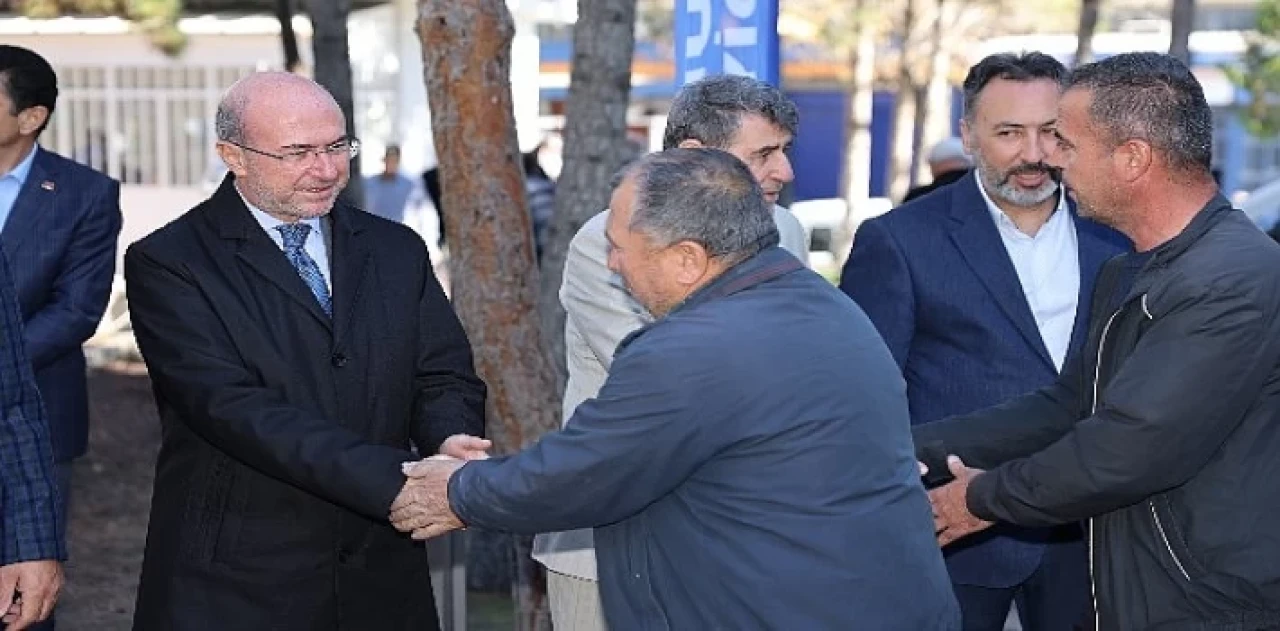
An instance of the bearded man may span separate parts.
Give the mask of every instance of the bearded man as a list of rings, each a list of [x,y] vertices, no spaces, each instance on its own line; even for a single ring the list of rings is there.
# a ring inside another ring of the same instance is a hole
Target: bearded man
[[[1094,280],[1103,262],[1127,248],[1129,242],[1118,233],[1080,217],[1064,193],[1051,159],[1059,149],[1056,127],[1059,97],[1067,70],[1052,57],[1034,52],[1021,55],[1000,54],[985,58],[971,69],[964,83],[963,142],[976,168],[958,181],[860,225],[841,279],[841,288],[863,308],[886,341],[907,382],[912,424],[919,424],[988,407],[1055,382],[1067,356],[1084,342]],[[1088,612],[1090,594],[1086,553],[1079,526],[1073,524],[1049,530],[1000,526],[945,549],[945,557],[967,631],[1001,631],[1015,601],[1026,629],[1067,631]]]

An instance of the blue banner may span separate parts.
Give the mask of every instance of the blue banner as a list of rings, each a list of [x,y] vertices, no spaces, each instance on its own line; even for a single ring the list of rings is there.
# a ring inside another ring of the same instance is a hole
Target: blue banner
[[[778,86],[780,78],[779,67],[779,40],[777,30],[778,0],[676,0],[675,20],[676,70],[675,83],[680,86],[709,75],[724,74],[747,75]]]

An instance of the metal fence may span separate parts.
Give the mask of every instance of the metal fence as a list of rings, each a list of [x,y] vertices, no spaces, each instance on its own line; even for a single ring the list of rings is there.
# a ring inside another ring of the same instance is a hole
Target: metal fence
[[[202,65],[180,64],[150,65],[104,65],[57,66],[60,88],[58,105],[41,141],[46,148],[91,166],[127,184],[163,187],[210,187],[219,180],[224,168],[214,152],[214,113],[222,93],[238,79],[258,69],[253,65]],[[385,86],[357,86],[355,104],[357,129],[385,135],[387,104],[394,96]]]
[[[210,175],[212,160],[212,124],[216,106],[222,92],[239,78],[255,70],[254,66],[123,66],[104,65],[98,66],[66,66],[57,68],[60,86],[59,104],[41,141],[51,149],[106,173],[124,183],[166,187],[201,186]]]

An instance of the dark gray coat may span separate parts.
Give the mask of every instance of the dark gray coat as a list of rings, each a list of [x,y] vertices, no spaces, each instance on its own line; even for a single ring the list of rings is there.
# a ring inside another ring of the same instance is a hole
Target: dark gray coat
[[[594,527],[604,612],[611,629],[862,629],[920,631],[958,628],[959,616],[932,528],[930,511],[913,458],[904,382],[882,340],[859,307],[781,248],[773,248],[730,270],[665,317],[622,342],[600,396],[582,403],[565,428],[517,456],[467,464],[451,480],[449,495],[455,510],[466,524],[527,533]]]

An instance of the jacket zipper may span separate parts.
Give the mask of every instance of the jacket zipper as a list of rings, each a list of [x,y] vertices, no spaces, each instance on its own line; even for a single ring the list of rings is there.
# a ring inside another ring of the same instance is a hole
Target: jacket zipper
[[[1156,508],[1153,500],[1148,502],[1152,516],[1158,532],[1170,556],[1180,572],[1187,581],[1191,580],[1189,575],[1184,566],[1172,547]]]
[[[1191,579],[1185,567],[1175,552],[1164,528],[1153,499],[1148,502],[1154,523],[1165,546],[1178,569],[1185,579],[1189,582]],[[1150,320],[1154,319],[1147,306],[1147,294],[1143,294],[1141,303],[1144,315]]]
[[[1090,586],[1091,596],[1095,613],[1095,631],[1102,631],[1097,597],[1095,571],[1094,526],[1094,518],[1089,518],[1088,523],[1088,553]],[[1123,307],[1114,312],[1108,319],[1100,337],[1095,368],[1095,377],[1093,385],[1093,397],[1091,409],[1091,414],[1096,414],[1098,407],[1099,384],[1102,358],[1109,331],[1115,319],[1119,315]]]

